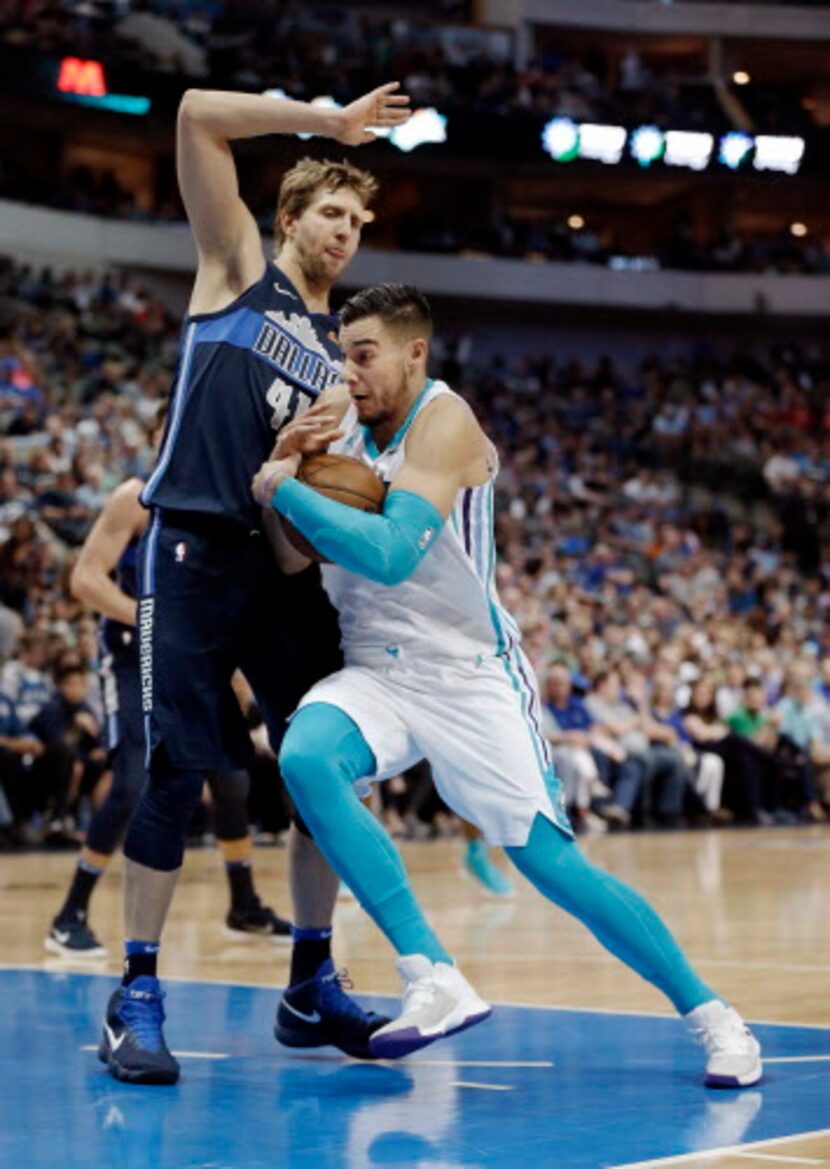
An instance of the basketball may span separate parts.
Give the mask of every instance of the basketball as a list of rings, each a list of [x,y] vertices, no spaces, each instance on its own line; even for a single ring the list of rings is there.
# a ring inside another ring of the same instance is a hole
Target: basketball
[[[298,480],[331,499],[366,512],[378,513],[382,510],[386,492],[386,486],[373,470],[359,459],[349,456],[325,453],[304,458],[297,472]],[[304,555],[320,563],[330,563],[327,559],[319,554],[307,540],[283,516],[282,525],[293,546]]]

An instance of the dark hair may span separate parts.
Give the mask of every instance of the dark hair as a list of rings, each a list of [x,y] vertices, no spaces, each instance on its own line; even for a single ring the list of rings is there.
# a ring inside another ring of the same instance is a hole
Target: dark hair
[[[86,675],[88,671],[80,661],[71,661],[60,666],[56,670],[54,675],[56,684],[60,685],[63,682],[68,678],[75,675]]]
[[[376,315],[387,325],[394,328],[401,327],[423,331],[428,337],[432,330],[432,316],[429,304],[423,293],[412,285],[386,283],[376,285],[357,293],[348,299],[340,310],[340,318],[343,325],[351,325],[354,321]]]

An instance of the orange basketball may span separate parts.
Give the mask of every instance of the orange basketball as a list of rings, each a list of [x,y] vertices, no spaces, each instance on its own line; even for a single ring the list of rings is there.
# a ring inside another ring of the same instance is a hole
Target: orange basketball
[[[351,456],[325,453],[304,458],[297,472],[298,480],[329,498],[341,503],[367,512],[378,513],[382,510],[386,493],[386,486],[370,466]],[[320,563],[329,562],[282,516],[282,525],[290,541],[299,552]]]

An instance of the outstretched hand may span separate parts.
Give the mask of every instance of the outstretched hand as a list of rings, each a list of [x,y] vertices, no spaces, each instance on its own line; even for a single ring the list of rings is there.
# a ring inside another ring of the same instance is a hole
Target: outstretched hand
[[[377,136],[369,127],[375,127],[391,129],[405,123],[411,115],[408,95],[396,92],[399,88],[398,81],[383,85],[338,111],[338,131],[332,136],[345,145],[356,146],[373,141]]]

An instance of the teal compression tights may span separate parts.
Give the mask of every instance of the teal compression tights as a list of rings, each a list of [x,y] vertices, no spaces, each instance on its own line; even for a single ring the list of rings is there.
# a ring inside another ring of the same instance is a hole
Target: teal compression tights
[[[283,776],[298,809],[326,857],[400,954],[423,953],[434,962],[451,960],[426,921],[411,890],[406,871],[391,838],[357,796],[353,783],[375,772],[375,757],[355,723],[340,708],[319,702],[305,707],[295,716],[284,739],[280,760]],[[680,1013],[685,1013],[718,996],[697,976],[659,916],[638,893],[590,862],[576,844],[542,815],[537,816],[527,845],[505,849],[515,866],[544,896],[578,918],[607,949],[666,994]]]

